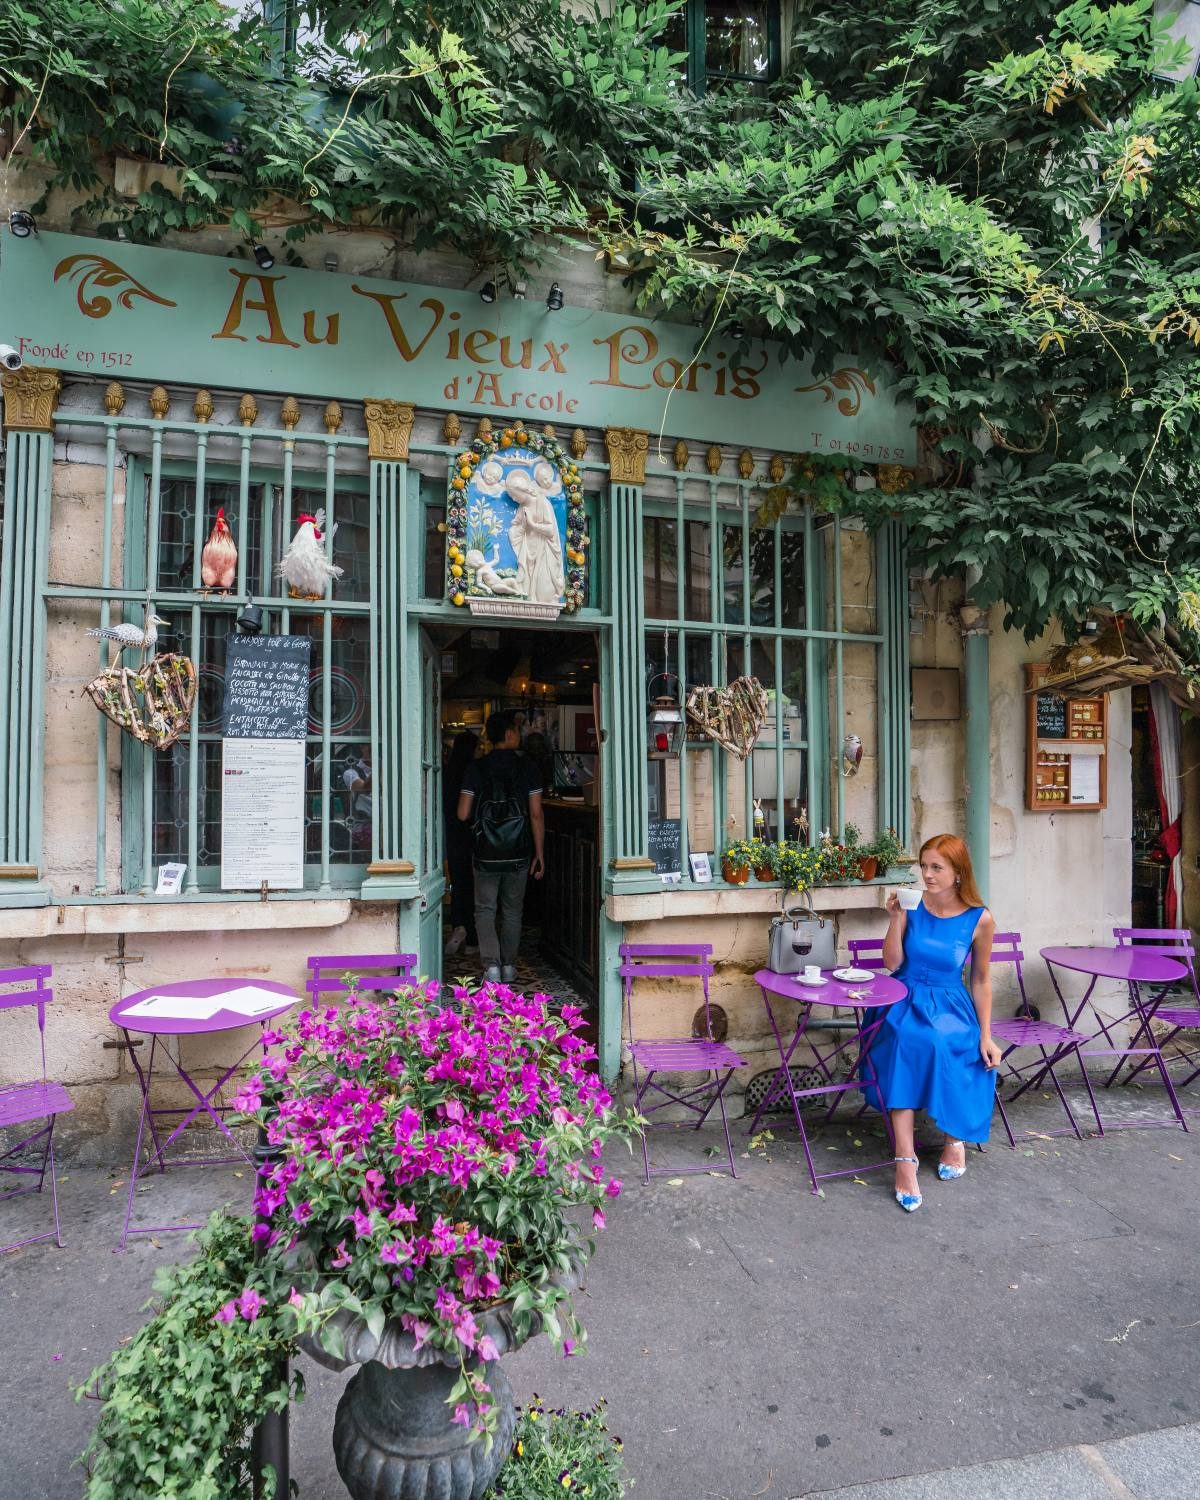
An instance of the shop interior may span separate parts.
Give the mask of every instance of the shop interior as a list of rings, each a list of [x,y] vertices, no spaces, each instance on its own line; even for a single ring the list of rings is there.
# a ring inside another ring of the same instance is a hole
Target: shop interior
[[[1132,812],[1133,856],[1131,916],[1133,926],[1159,928],[1166,926],[1165,901],[1170,862],[1161,842],[1163,827],[1155,776],[1155,762],[1150,723],[1150,695],[1147,687],[1133,687],[1132,692]]]
[[[520,628],[486,621],[432,631],[440,655],[443,803],[448,818],[454,816],[463,750],[454,756],[455,741],[466,732],[478,740],[477,755],[488,749],[484,732],[488,715],[499,709],[513,709],[521,716],[522,750],[541,770],[545,819],[545,877],[528,881],[516,984],[527,993],[539,990],[585,1011],[589,1040],[595,1041],[598,1019],[601,838],[598,741],[599,698],[597,641],[592,631]],[[452,937],[473,904],[461,890],[457,902],[447,859],[447,893],[443,907],[444,977],[478,976],[480,965],[472,926],[462,947],[456,949]]]

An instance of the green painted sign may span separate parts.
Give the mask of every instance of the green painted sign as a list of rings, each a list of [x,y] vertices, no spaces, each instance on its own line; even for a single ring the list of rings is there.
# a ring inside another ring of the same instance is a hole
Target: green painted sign
[[[878,376],[849,356],[831,374],[818,379],[802,363],[781,360],[778,345],[755,340],[741,354],[728,340],[712,339],[696,357],[697,331],[684,326],[569,306],[552,313],[541,302],[505,299],[484,305],[475,293],[278,266],[267,272],[241,260],[50,233],[6,239],[0,275],[0,339],[18,348],[27,363],[106,377],[185,382],[228,389],[349,399],[388,398],[500,419],[630,427],[714,442],[795,452],[848,453],[870,462],[914,463],[916,447],[911,411],[898,405]]]

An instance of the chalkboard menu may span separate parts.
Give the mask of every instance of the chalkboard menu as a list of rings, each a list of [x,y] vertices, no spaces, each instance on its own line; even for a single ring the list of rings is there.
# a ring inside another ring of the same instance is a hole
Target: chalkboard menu
[[[1036,730],[1038,739],[1061,739],[1067,737],[1067,705],[1065,699],[1051,694],[1038,694],[1036,698]]]
[[[656,873],[673,873],[681,871],[681,836],[680,819],[651,819],[648,825],[648,857],[654,861]]]
[[[306,636],[263,636],[231,635],[227,640],[223,737],[238,739],[304,739],[308,727],[311,639]]]

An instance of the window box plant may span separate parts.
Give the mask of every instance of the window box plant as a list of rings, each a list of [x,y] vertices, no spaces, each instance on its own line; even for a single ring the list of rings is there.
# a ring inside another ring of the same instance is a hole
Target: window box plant
[[[762,882],[770,882],[776,880],[775,856],[776,846],[758,839],[751,841],[752,863],[756,879]]]
[[[905,851],[894,827],[888,827],[868,846],[871,854],[875,857],[878,875],[885,875],[889,869],[905,861]]]
[[[847,834],[853,834],[854,843],[834,841],[828,833],[824,834],[818,846],[820,860],[821,882],[826,883],[847,883],[857,878],[862,851],[857,842],[858,836],[852,825],[848,825]]]
[[[755,863],[755,843],[745,840],[735,840],[724,849],[721,856],[723,877],[729,884],[745,884],[748,880],[750,872]]]
[[[820,855],[817,849],[806,844],[784,842],[776,845],[774,852],[774,865],[776,876],[786,891],[804,891],[818,883],[821,875]]]

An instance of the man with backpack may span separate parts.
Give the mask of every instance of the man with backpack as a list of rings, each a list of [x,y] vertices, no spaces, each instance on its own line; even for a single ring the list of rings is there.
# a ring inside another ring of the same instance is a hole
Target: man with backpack
[[[541,774],[535,764],[520,752],[520,734],[513,711],[498,711],[489,716],[485,731],[493,748],[489,754],[466,768],[456,814],[460,821],[473,823],[476,927],[485,982],[513,982],[516,977],[515,963],[520,941],[523,905],[528,876],[541,880],[544,872],[544,821]]]

